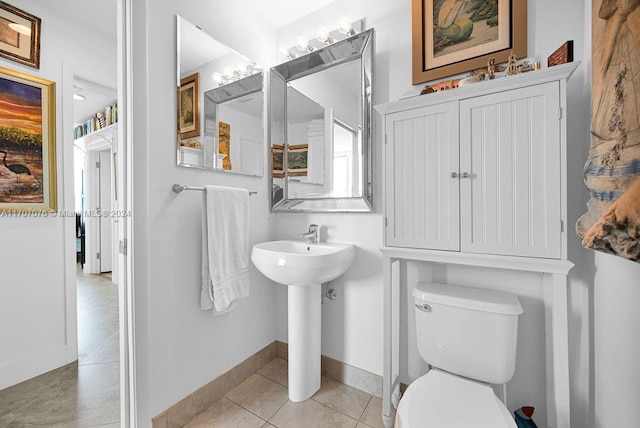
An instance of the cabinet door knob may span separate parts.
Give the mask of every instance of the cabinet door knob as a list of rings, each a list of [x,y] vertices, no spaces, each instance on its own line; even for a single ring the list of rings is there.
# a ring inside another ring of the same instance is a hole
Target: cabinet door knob
[[[461,174],[461,178],[467,179],[465,178],[470,178],[470,174],[467,172],[465,172]]]
[[[451,178],[455,178],[454,179],[459,177],[459,174],[456,172],[452,172],[451,174]]]

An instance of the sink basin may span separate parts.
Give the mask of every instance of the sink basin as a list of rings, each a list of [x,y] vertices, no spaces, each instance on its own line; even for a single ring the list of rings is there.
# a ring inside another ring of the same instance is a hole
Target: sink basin
[[[299,240],[281,240],[261,243],[254,245],[251,256],[251,260],[261,273],[273,281],[286,285],[305,285],[320,284],[334,279],[343,274],[350,266],[354,258],[355,250],[352,244],[329,242],[324,242],[316,244],[312,244]]]
[[[327,242],[312,244],[299,240],[282,240],[255,244],[252,251],[251,259],[260,272],[271,280],[288,286],[288,390],[289,398],[293,403],[309,399],[319,390],[321,382],[321,284],[334,279],[343,274],[352,264],[355,254],[355,247],[351,244]]]

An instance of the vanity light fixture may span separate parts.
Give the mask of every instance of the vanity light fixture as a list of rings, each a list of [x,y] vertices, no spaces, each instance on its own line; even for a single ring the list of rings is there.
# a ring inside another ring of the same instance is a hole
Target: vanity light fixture
[[[313,47],[309,45],[309,43],[308,39],[304,36],[299,36],[296,40],[296,48],[300,51],[306,52],[309,53],[313,51]]]
[[[363,23],[362,19],[353,22],[349,17],[343,16],[338,20],[338,27],[331,30],[324,26],[319,26],[314,37],[308,39],[304,36],[297,36],[295,44],[295,49],[284,43],[279,44],[279,51],[283,58],[285,58],[285,62],[296,58],[296,54],[291,51],[299,51],[301,56],[312,52],[317,49],[321,49],[336,42],[359,33],[362,29]]]
[[[219,86],[223,86],[234,81],[242,79],[262,71],[262,68],[254,62],[247,64],[240,62],[237,65],[235,70],[231,67],[225,67],[222,73],[218,72],[213,72],[211,75],[212,80]]]
[[[328,30],[325,26],[320,26],[317,31],[316,39],[320,42],[326,45],[330,45],[335,41],[330,37],[330,33]]]

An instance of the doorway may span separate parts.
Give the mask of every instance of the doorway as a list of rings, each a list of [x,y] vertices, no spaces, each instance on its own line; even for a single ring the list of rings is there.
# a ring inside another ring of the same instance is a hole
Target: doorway
[[[100,408],[99,422],[105,424],[120,423],[120,336],[119,297],[117,263],[118,219],[115,215],[117,203],[115,186],[117,174],[114,159],[117,152],[118,122],[114,112],[117,108],[117,91],[78,76],[74,76],[74,139],[75,196],[76,216],[80,221],[76,237],[80,242],[76,247],[79,251],[76,284],[78,351],[77,373],[78,383],[84,382],[101,385],[103,396]],[[80,388],[76,393],[79,401],[90,400]],[[78,423],[84,423],[84,419],[77,419]]]

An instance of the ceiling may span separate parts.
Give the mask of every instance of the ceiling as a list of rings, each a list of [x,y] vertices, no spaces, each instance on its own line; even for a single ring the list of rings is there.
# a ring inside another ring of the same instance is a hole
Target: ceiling
[[[116,0],[56,0],[52,2],[42,2],[42,6],[50,9],[50,16],[58,16],[62,19],[70,20],[76,23],[83,23],[86,30],[100,33],[104,37],[113,39],[115,44],[117,20]],[[74,93],[84,96],[85,100],[80,101],[74,100],[74,124],[82,123],[99,111],[104,111],[105,107],[114,103],[117,98],[117,88],[106,87],[100,82],[93,82],[79,78],[74,81]],[[115,77],[111,80],[116,81]]]

